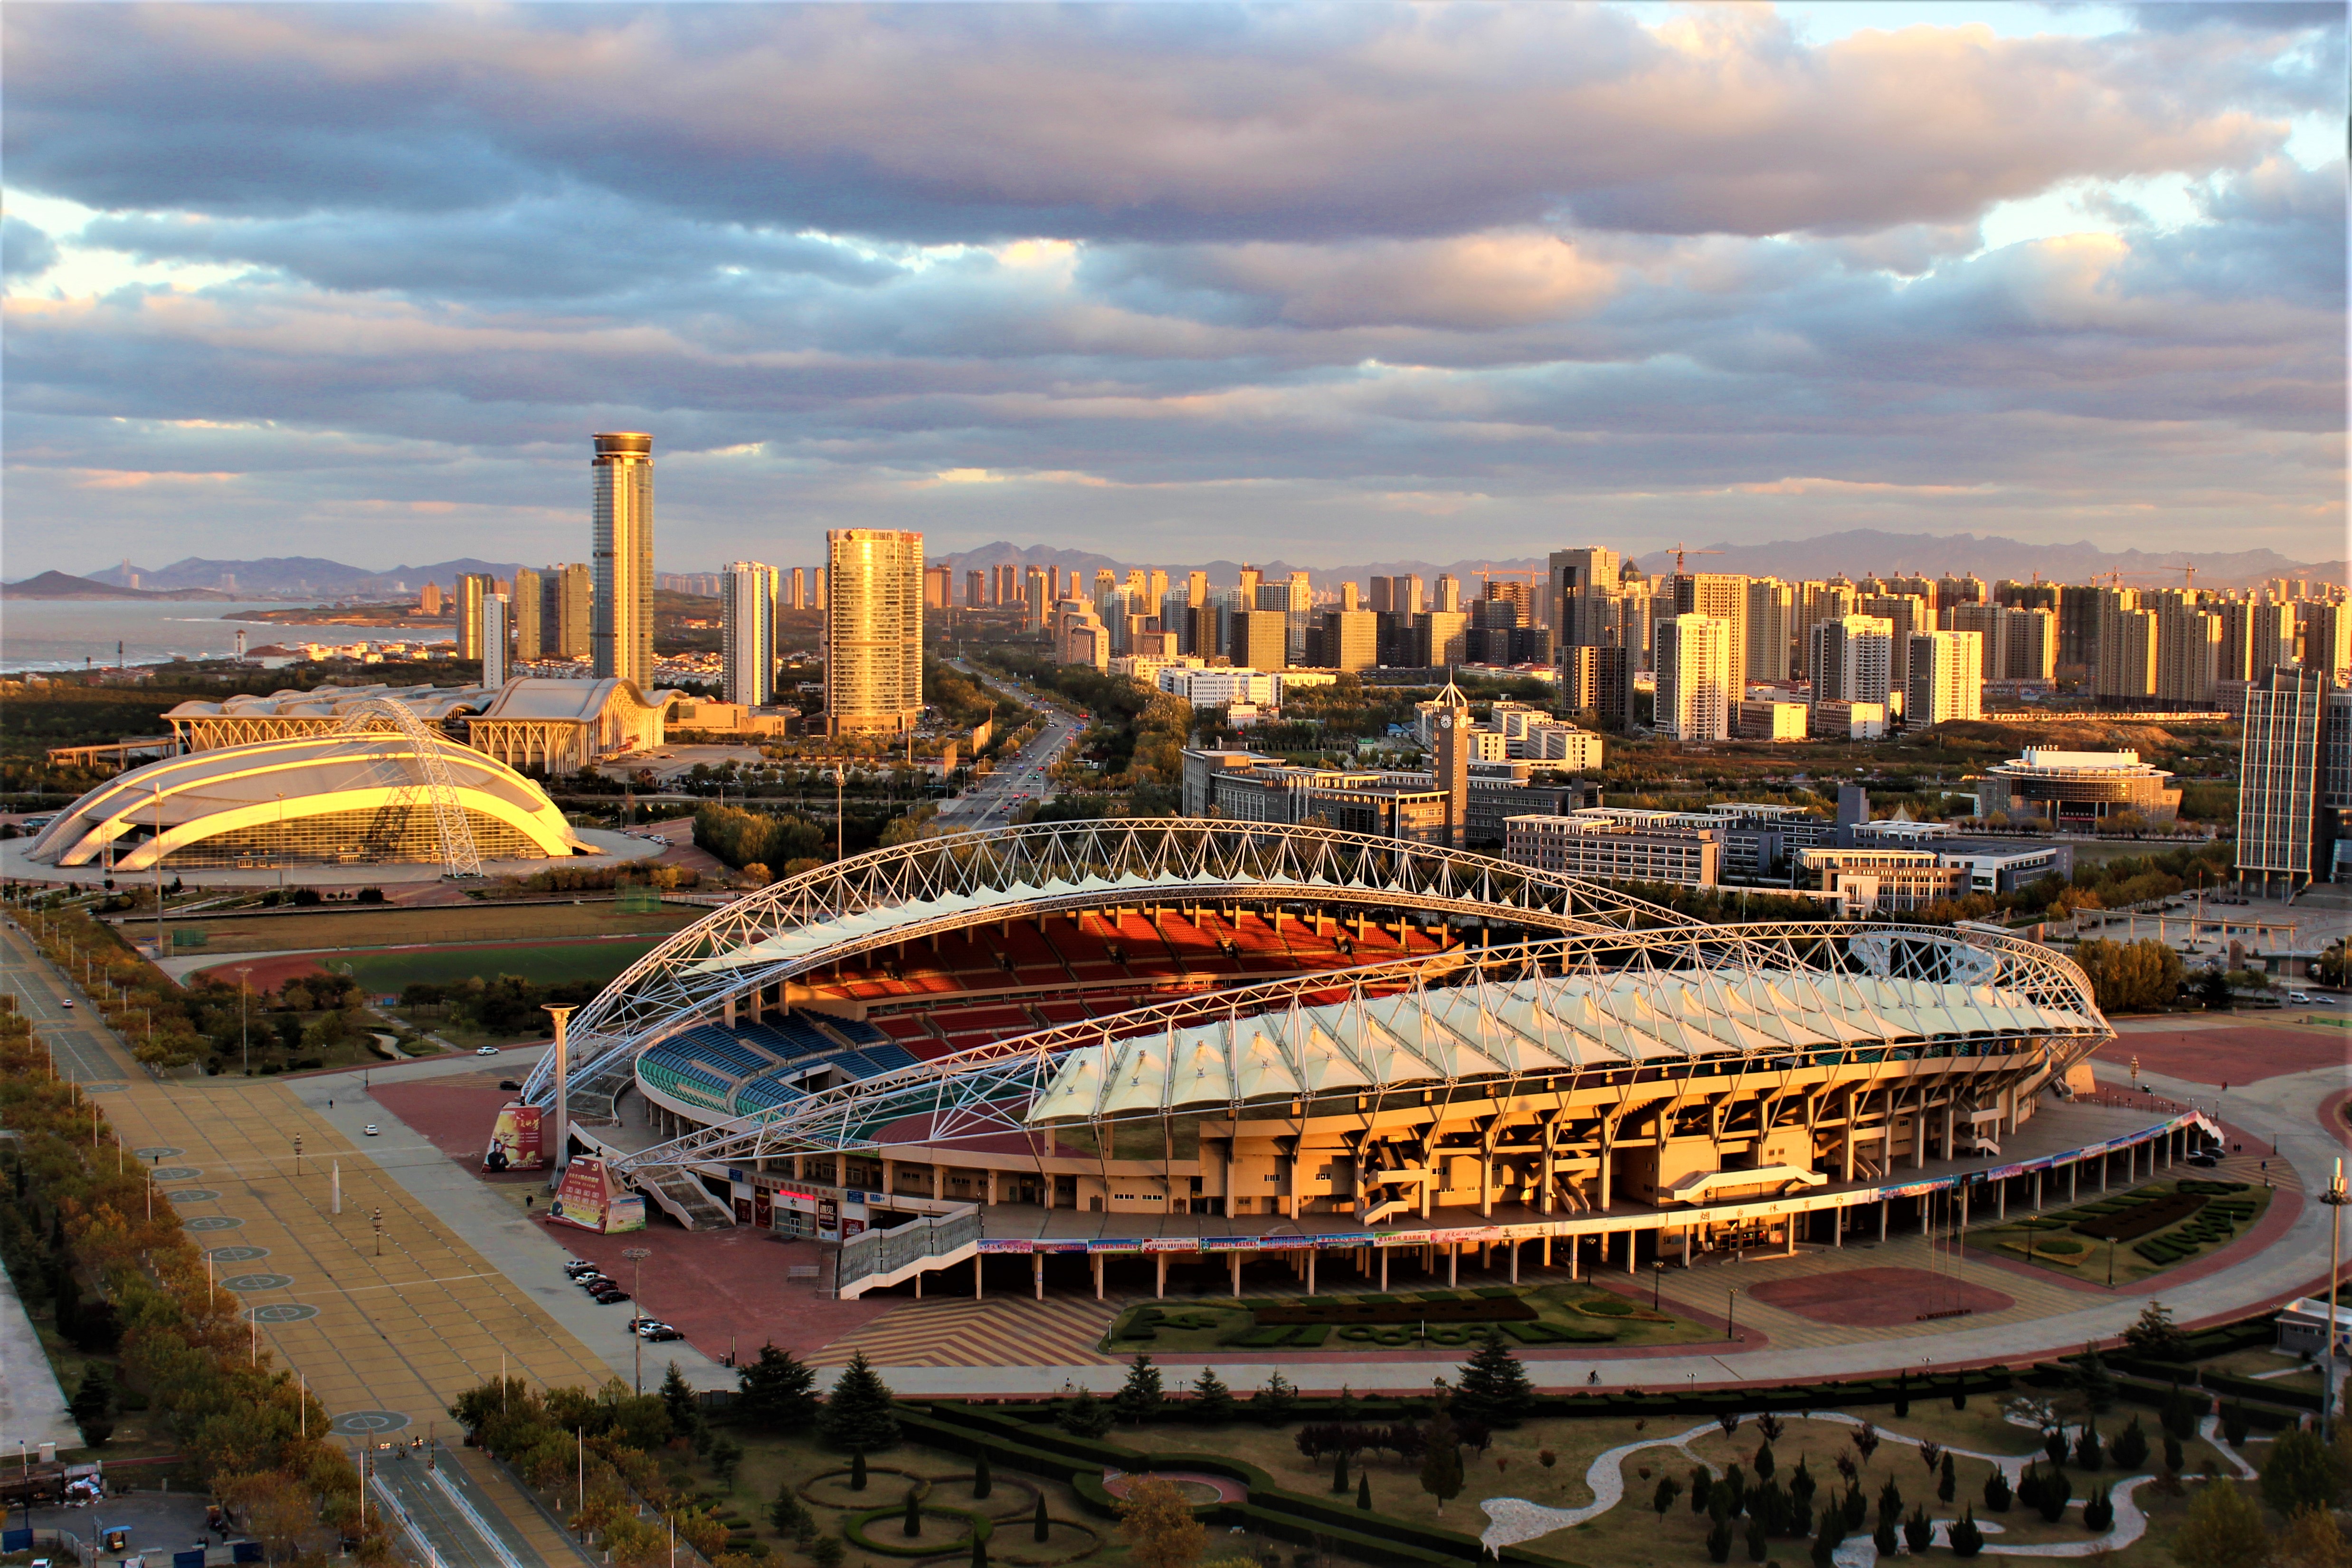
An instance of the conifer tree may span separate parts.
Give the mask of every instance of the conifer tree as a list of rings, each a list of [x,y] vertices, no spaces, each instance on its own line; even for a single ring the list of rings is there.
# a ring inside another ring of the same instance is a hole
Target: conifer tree
[[[1160,1373],[1150,1356],[1139,1352],[1134,1358],[1124,1384],[1111,1402],[1114,1412],[1119,1419],[1134,1424],[1143,1423],[1157,1415],[1164,1399],[1164,1391]]]
[[[1452,1403],[1457,1417],[1490,1426],[1516,1424],[1531,1411],[1536,1394],[1524,1368],[1505,1342],[1499,1329],[1489,1328],[1478,1350],[1460,1370],[1459,1382]]]
[[[1229,1387],[1223,1384],[1212,1368],[1204,1366],[1200,1375],[1192,1385],[1194,1408],[1200,1419],[1212,1423],[1223,1423],[1232,1419],[1235,1410],[1235,1401]]]
[[[897,1446],[901,1434],[893,1410],[894,1395],[860,1350],[843,1371],[826,1402],[823,1420],[823,1434],[827,1444],[859,1457]]]
[[[815,1371],[771,1342],[762,1346],[755,1362],[738,1369],[739,1391],[730,1411],[730,1418],[762,1431],[789,1435],[804,1429],[818,1412]]]

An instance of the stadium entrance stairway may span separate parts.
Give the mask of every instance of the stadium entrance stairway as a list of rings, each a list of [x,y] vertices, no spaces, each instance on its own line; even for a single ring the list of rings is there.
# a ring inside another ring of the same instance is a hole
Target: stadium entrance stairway
[[[699,1180],[688,1172],[677,1167],[656,1167],[639,1173],[635,1179],[641,1189],[689,1232],[731,1226],[734,1222],[731,1212],[706,1191]]]

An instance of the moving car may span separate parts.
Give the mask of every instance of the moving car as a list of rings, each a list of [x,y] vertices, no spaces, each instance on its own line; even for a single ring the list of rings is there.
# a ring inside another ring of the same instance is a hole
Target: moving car
[[[498,1047],[487,1045],[477,1048],[475,1054],[478,1057],[494,1057],[499,1054]]]
[[[379,1124],[370,1123],[363,1126],[363,1134],[372,1137],[380,1135]]]
[[[74,1008],[76,1005],[71,997],[67,997],[62,999],[62,1004],[63,1007],[69,1010]]]
[[[521,1086],[518,1080],[509,1079],[501,1079],[498,1086],[501,1091],[520,1091]]]

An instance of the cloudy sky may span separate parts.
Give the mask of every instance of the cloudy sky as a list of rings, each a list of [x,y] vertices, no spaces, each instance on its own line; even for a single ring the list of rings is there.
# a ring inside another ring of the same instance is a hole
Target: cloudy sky
[[[1003,537],[1154,561],[1279,556],[1311,563],[1806,536],[1855,527],[2336,557],[2345,532],[2345,12],[2339,5],[1115,6],[45,5],[5,6],[5,574],[205,555],[323,554],[370,567],[451,557],[582,558],[590,431],[655,432],[663,569],[814,559],[827,526],[919,527],[943,551]]]

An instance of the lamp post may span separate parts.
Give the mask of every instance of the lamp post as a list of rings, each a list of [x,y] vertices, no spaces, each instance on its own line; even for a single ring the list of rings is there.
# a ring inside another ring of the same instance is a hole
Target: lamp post
[[[2328,1210],[2331,1235],[2330,1243],[2331,1266],[2324,1310],[2326,1314],[2328,1353],[2326,1384],[2322,1396],[2322,1434],[2332,1440],[2338,1396],[2337,1346],[2342,1335],[2336,1316],[2340,1273],[2341,1211],[2347,1203],[2352,1203],[2352,1193],[2348,1193],[2341,1157],[2337,1158],[2328,1187],[2319,1197]]]
[[[240,1031],[241,1068],[249,1075],[250,1070],[249,1049],[249,1036],[247,1008],[249,966],[241,966],[236,970],[240,982]]]
[[[1733,1287],[1727,1290],[1727,1341],[1736,1341],[1737,1337],[1735,1327],[1737,1288]]]
[[[567,1022],[574,1005],[545,1005],[544,1008],[553,1018],[553,1072],[554,1146],[549,1186],[552,1188],[560,1184],[568,1153],[568,1067]]]
[[[836,790],[836,863],[845,858],[844,846],[845,842],[844,795],[845,784],[845,777],[843,764],[836,763],[835,769]]]
[[[650,1249],[642,1247],[625,1248],[623,1257],[633,1263],[633,1296],[635,1306],[635,1315],[641,1319],[644,1314],[644,1304],[642,1300],[642,1263],[650,1254]],[[645,1337],[633,1327],[634,1391],[642,1394],[642,1348]]]
[[[1654,1259],[1652,1263],[1654,1284],[1653,1311],[1660,1310],[1660,1292],[1665,1264],[1662,1259]]]

